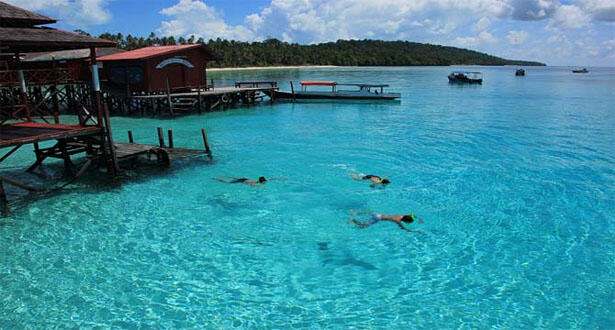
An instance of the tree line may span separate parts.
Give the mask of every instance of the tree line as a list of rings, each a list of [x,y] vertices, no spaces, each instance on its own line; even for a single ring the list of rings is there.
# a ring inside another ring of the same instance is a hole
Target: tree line
[[[510,60],[467,49],[405,41],[357,40],[339,40],[334,42],[306,45],[285,42],[275,39],[271,39],[255,42],[243,42],[231,40],[213,39],[206,41],[202,38],[197,38],[193,35],[189,37],[158,36],[152,32],[147,38],[120,34],[102,33],[99,38],[115,41],[120,48],[129,50],[156,45],[170,45],[200,43],[206,43],[219,59],[209,64],[213,67],[232,67],[294,65],[376,66],[461,65],[545,65],[538,62]],[[86,33],[79,30],[75,32]]]

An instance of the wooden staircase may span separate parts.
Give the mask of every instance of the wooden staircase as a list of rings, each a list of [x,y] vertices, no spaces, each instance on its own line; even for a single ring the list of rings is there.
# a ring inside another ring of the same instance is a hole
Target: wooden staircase
[[[171,103],[171,107],[172,113],[179,112],[187,112],[193,110],[193,109],[198,102],[196,98],[175,98]]]

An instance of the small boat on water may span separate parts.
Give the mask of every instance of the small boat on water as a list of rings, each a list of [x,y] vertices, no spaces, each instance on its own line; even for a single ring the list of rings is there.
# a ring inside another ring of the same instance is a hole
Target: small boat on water
[[[457,71],[453,71],[452,73],[448,75],[449,83],[461,83],[478,84],[482,84],[483,79],[482,74],[481,72],[469,72]]]
[[[401,98],[401,94],[397,93],[385,92],[384,89],[390,85],[382,84],[347,84],[330,81],[300,81],[301,91],[295,91],[291,81],[291,91],[269,91],[265,92],[267,95],[276,99],[311,99],[366,100],[393,100]],[[331,87],[331,91],[322,91],[314,90],[308,91],[308,86],[320,86]],[[341,89],[346,87],[350,87],[354,89]]]
[[[521,68],[519,69],[517,69],[515,73],[516,76],[525,76],[525,70]]]
[[[585,68],[576,68],[571,71],[574,73],[588,73],[589,71]]]

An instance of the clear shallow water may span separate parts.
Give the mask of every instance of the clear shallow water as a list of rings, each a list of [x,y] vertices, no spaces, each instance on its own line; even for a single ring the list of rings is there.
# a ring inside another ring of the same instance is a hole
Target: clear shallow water
[[[513,67],[479,68],[485,75],[484,86],[457,86],[446,83],[446,74],[454,68],[351,68],[226,72],[210,73],[217,81],[260,79],[334,79],[340,82],[385,82],[404,94],[401,103],[275,104],[172,119],[112,118],[117,140],[126,140],[125,130],[132,129],[138,142],[156,143],[155,126],[173,129],[177,146],[201,148],[199,128],[207,127],[215,157],[213,165],[200,160],[179,162],[169,171],[131,172],[114,184],[107,184],[94,173],[61,194],[25,196],[11,189],[11,198],[25,199],[11,216],[0,221],[0,327],[114,326],[119,327],[295,327],[566,328],[612,328],[615,323],[615,69],[592,69],[588,75],[572,75],[568,68],[528,68],[526,78],[515,77]],[[417,212],[426,224],[410,226],[424,231],[426,235],[410,234],[384,222],[361,231],[347,224],[348,209],[366,209],[386,213]],[[220,175],[288,177],[291,181],[271,181],[262,189],[218,183],[209,179]],[[3,174],[35,181],[21,172],[33,158],[26,149],[3,165]],[[385,189],[375,189],[347,177],[351,172],[387,175],[393,183]],[[42,170],[48,178],[62,175],[58,165],[52,163]]]

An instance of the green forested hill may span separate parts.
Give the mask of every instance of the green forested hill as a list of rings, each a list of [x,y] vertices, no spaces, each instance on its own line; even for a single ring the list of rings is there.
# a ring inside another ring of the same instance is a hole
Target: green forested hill
[[[509,60],[470,50],[460,48],[402,41],[354,40],[339,40],[335,42],[307,45],[283,42],[276,39],[270,39],[260,42],[240,42],[217,39],[208,41],[208,45],[218,57],[217,61],[210,63],[211,67],[236,67],[259,66],[294,65],[327,65],[350,66],[396,66],[441,65],[544,65],[543,63],[523,61]],[[116,41],[122,49],[134,49],[155,44],[168,45],[202,42],[202,39],[197,40],[193,37],[188,38],[158,37],[152,33],[148,38],[139,38],[106,33],[99,36]]]

